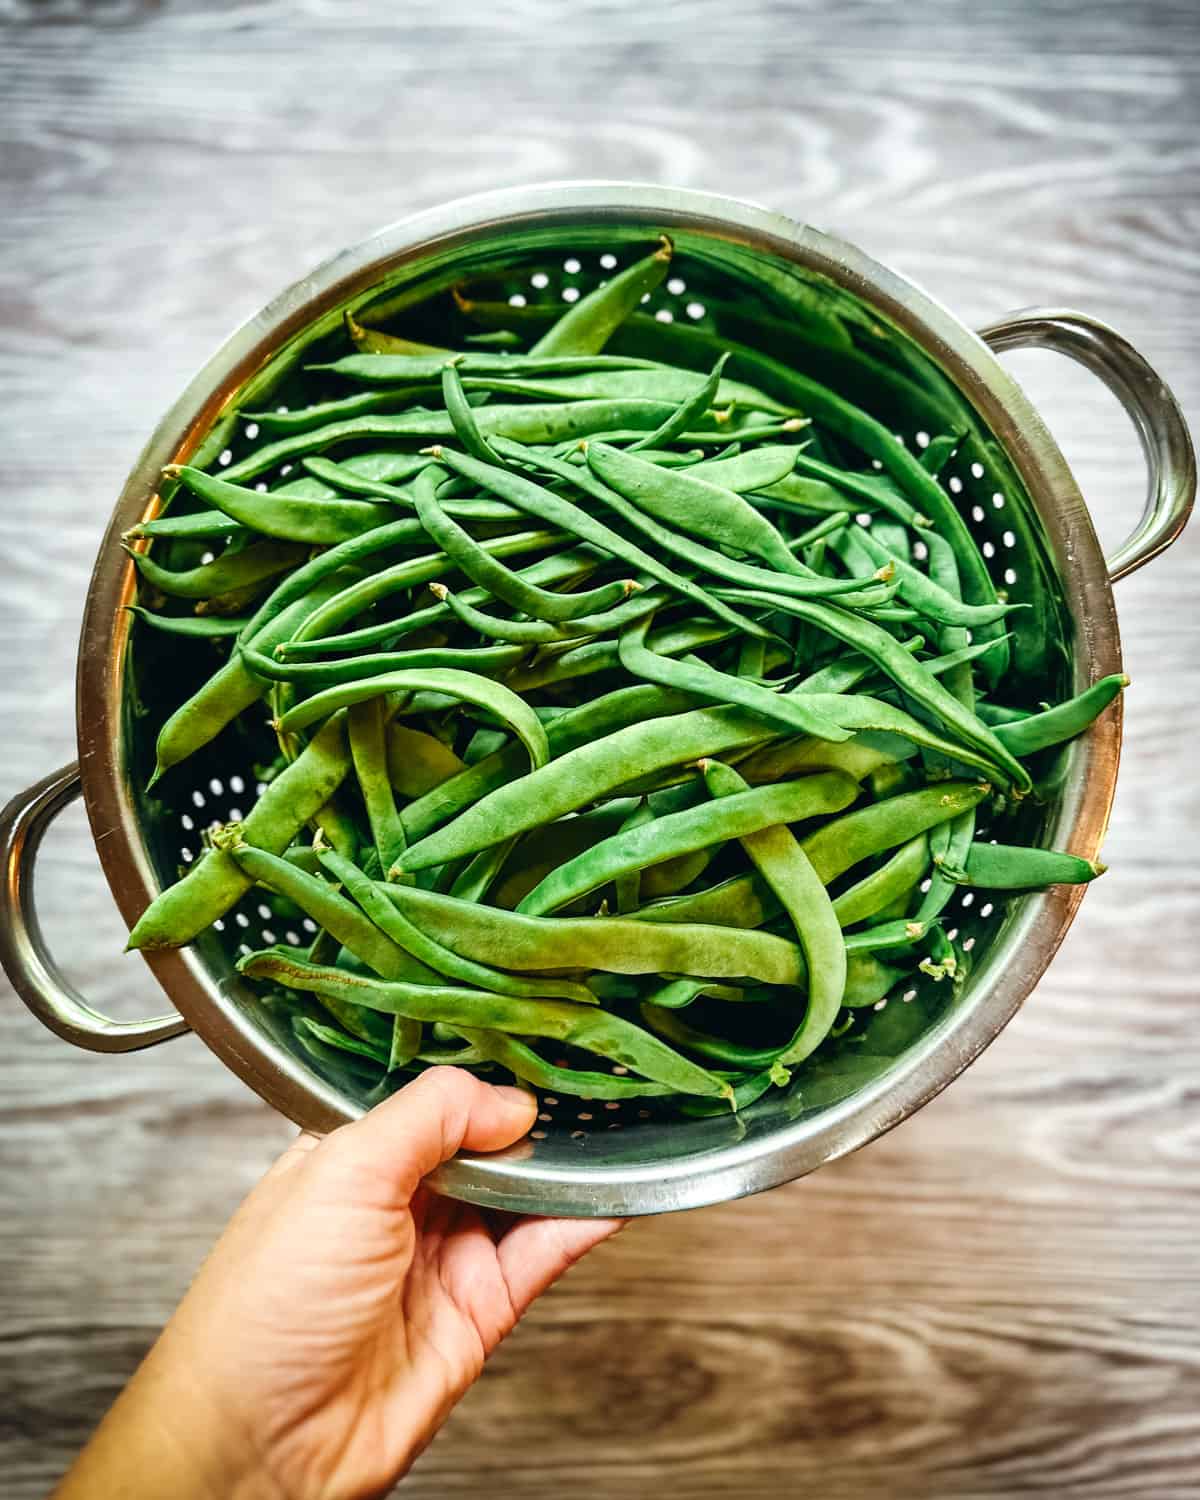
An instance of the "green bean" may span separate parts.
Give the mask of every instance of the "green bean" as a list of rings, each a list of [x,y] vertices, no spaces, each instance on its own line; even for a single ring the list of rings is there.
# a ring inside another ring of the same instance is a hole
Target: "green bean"
[[[1027,755],[1070,739],[1083,732],[1130,682],[1125,674],[1113,674],[1097,681],[1078,695],[1055,707],[1016,721],[996,725],[993,731],[998,741],[1013,755]]]
[[[987,758],[1004,779],[1023,791],[1032,787],[1030,776],[998,738],[997,734],[948,693],[938,680],[923,670],[883,628],[833,605],[778,596],[774,601],[778,608],[810,623],[868,656],[896,685],[936,716],[962,740]],[[736,589],[722,591],[725,596],[754,605],[770,605],[773,597]]]
[[[782,694],[743,678],[736,677],[705,665],[676,661],[647,648],[646,639],[649,621],[644,620],[623,630],[618,641],[619,662],[631,676],[724,704],[735,704],[784,729],[835,741],[848,739],[851,735],[835,723],[810,710],[802,697],[794,694]]]
[[[660,401],[633,398],[552,402],[545,404],[494,404],[481,409],[475,414],[481,433],[488,438],[500,435],[535,444],[549,444],[621,426],[642,430],[653,429],[669,416],[673,406]],[[446,412],[409,411],[396,414],[369,413],[284,437],[255,450],[225,470],[225,477],[233,482],[251,478],[284,463],[346,443],[372,439],[439,441],[454,437],[454,427]]]
[[[298,1015],[292,1017],[292,1029],[301,1040],[307,1035],[331,1049],[366,1057],[386,1067],[390,1051],[379,1042],[366,1040],[336,1028],[325,1025],[308,1016]]]
[[[380,977],[420,983],[441,983],[439,975],[389,938],[356,907],[318,874],[303,870],[289,859],[234,838],[225,847],[240,869],[256,883],[290,899],[326,933]],[[313,858],[319,867],[319,855],[312,850]]]
[[[702,979],[678,978],[666,982],[658,986],[644,997],[643,1003],[667,1009],[687,1008],[696,999],[704,996],[739,1003],[745,999],[745,992],[740,988],[733,988]]]
[[[279,539],[317,545],[334,544],[360,535],[392,519],[394,514],[392,507],[359,501],[331,499],[309,500],[256,491],[188,466],[170,465],[163,472],[177,478],[195,496],[251,530]]]
[[[974,807],[984,796],[982,789],[964,784],[946,782],[865,806],[827,824],[800,840],[800,845],[826,886],[861,860],[894,848]],[[643,921],[667,923],[695,923],[752,928],[772,919],[778,908],[772,897],[751,874],[728,879],[715,887],[641,908],[637,915]],[[931,920],[934,914],[918,914],[923,924]]]
[[[520,460],[572,484],[603,503],[670,554],[717,577],[752,588],[769,588],[787,594],[843,595],[850,604],[874,603],[890,595],[888,591],[871,587],[875,580],[830,579],[779,573],[741,562],[664,526],[601,481],[588,470],[581,470],[505,439],[498,439],[494,445],[503,457]],[[763,633],[756,625],[749,633]]]
[[[998,603],[982,605],[967,605],[942,588],[929,577],[903,559],[894,555],[872,535],[869,528],[854,529],[854,540],[876,566],[893,565],[900,595],[925,616],[940,623],[968,628],[991,624],[1002,619],[1013,610],[1023,606]]]
[[[753,1073],[732,1072],[727,1075],[733,1089],[731,1105],[735,1115],[748,1108],[773,1086],[787,1079],[786,1069],[781,1074],[776,1064],[772,1068]],[[724,1113],[725,1106],[715,1101],[687,1098],[679,1101],[678,1110],[681,1115],[692,1118],[707,1118]]]
[[[532,515],[603,549],[638,572],[647,574],[719,618],[750,634],[761,634],[761,628],[661,562],[572,503],[523,477],[448,450],[438,450],[437,457],[449,467]]]
[[[546,826],[491,847],[512,849],[512,853],[490,896],[491,904],[511,911],[535,884],[557,864],[589,847],[595,840],[615,830],[628,812],[632,799],[614,798],[587,812],[555,821]]]
[[[595,997],[584,985],[571,980],[546,977],[528,978],[508,973],[463,956],[450,946],[438,942],[410,920],[352,861],[331,852],[322,855],[322,865],[345,889],[367,916],[388,938],[435,972],[474,988],[522,998],[561,997],[576,1003],[595,1004]]]
[[[419,518],[432,539],[447,553],[477,586],[484,588],[513,609],[542,621],[556,623],[607,610],[625,599],[636,585],[630,580],[619,581],[585,593],[561,594],[543,589],[516,574],[478,543],[441,508],[427,470],[418,481],[415,496]]]
[[[536,401],[649,399],[669,402],[677,409],[654,433],[644,435],[645,446],[662,445],[677,441],[692,425],[703,427],[706,417],[723,426],[731,420],[732,408],[768,415],[787,420],[796,417],[794,411],[752,386],[735,380],[706,381],[692,372],[665,364],[646,369],[605,370],[541,377],[467,375],[461,380],[465,392],[518,396]]]
[[[122,538],[124,542],[162,537],[189,539],[225,539],[246,535],[246,529],[231,520],[222,510],[203,510],[187,514],[160,516],[136,524],[123,533]]]
[[[344,568],[353,568],[375,553],[416,541],[425,534],[416,518],[393,521],[362,536],[350,539],[319,554],[298,568],[282,581],[258,609],[246,627],[242,640],[253,641],[262,649],[267,628],[287,607]]]
[[[641,685],[620,689],[565,712],[547,726],[546,733],[552,756],[559,759],[569,752],[601,740],[615,732],[659,717],[664,728],[669,722],[668,716],[694,707],[692,698]],[[467,768],[406,808],[402,814],[409,842],[427,835],[432,829],[522,774],[525,760],[520,746],[514,744]],[[549,807],[528,827],[551,822],[560,815]],[[572,812],[586,800],[571,802],[563,811]],[[619,779],[596,793],[598,797],[620,783]],[[596,774],[593,765],[583,775]],[[669,736],[662,735],[664,747]]]
[[[778,781],[788,776],[824,769],[838,769],[862,782],[880,767],[895,764],[896,752],[890,747],[885,748],[870,742],[869,737],[865,740],[858,737],[838,744],[807,738],[782,740],[751,752],[739,765],[740,772],[753,784]]]
[[[970,807],[955,818],[932,829],[929,838],[930,852],[933,863],[929,889],[923,896],[916,913],[916,919],[931,924],[945,909],[956,890],[956,884],[943,869],[944,864],[959,869],[965,862],[973,843],[976,824],[976,810]]]
[[[583,1070],[560,1067],[548,1063],[529,1047],[502,1032],[457,1026],[456,1031],[476,1048],[483,1057],[504,1067],[518,1079],[552,1095],[567,1095],[584,1099],[615,1100],[669,1095],[674,1091],[667,1085]]]
[[[1079,884],[1088,882],[1105,872],[1106,866],[1101,863],[1054,850],[975,842],[970,845],[964,868],[955,869],[946,859],[938,863],[940,872],[956,883],[994,890],[1024,890],[1039,889],[1058,884]]]
[[[815,478],[790,473],[755,492],[743,491],[754,505],[762,509],[782,511],[803,517],[819,514],[844,517],[848,520],[864,507],[857,497],[846,495],[823,481]]]
[[[530,353],[533,357],[599,354],[618,327],[636,310],[644,295],[653,291],[665,277],[673,251],[672,242],[664,235],[660,239],[659,247],[649,256],[631,265],[582,298],[556,321],[532,346]]]
[[[767,489],[788,477],[793,471],[798,450],[795,445],[772,445],[752,448],[731,457],[702,460],[692,471],[695,476],[739,494]]]
[[[456,436],[468,453],[481,461],[492,462],[495,456],[479,429],[474,412],[467,399],[462,380],[452,361],[444,367],[441,376],[441,386],[443,403],[450,418]]]
[[[651,613],[665,602],[662,594],[643,593],[601,614],[577,618],[558,625],[539,619],[513,619],[501,617],[479,610],[440,584],[430,584],[431,593],[448,606],[457,619],[469,629],[492,639],[535,645],[545,645],[570,641],[620,628],[632,617]],[[629,579],[619,586],[627,593],[634,593],[640,587]]]
[[[374,845],[383,871],[388,872],[407,846],[388,772],[384,699],[372,698],[350,707],[347,717],[348,734],[352,761],[363,799]]]
[[[678,1047],[684,1048],[707,1060],[728,1068],[753,1069],[768,1067],[780,1059],[785,1044],[755,1047],[729,1041],[722,1037],[706,1033],[686,1021],[671,1009],[657,1007],[647,1001],[638,1008],[642,1018],[651,1029]]]
[[[906,527],[898,522],[884,518],[875,517],[868,529],[860,528],[864,536],[868,535],[883,548],[885,560],[889,558],[911,564],[913,556],[913,533]],[[961,594],[957,587],[952,591],[955,602],[961,604]],[[929,577],[937,581],[931,568]]]
[[[883,865],[860,880],[834,900],[833,909],[842,927],[847,927],[875,916],[903,893],[909,891],[923,879],[929,868],[929,837],[923,830],[898,847],[896,851]]]
[[[378,644],[390,645],[404,635],[449,621],[453,616],[448,606],[438,604],[403,616],[351,631],[309,640],[286,640],[276,651],[285,658],[306,658],[350,651]],[[578,549],[547,556],[519,571],[518,575],[523,581],[540,585],[576,582],[595,570],[602,560]],[[459,600],[475,605],[486,602],[494,597],[488,590],[480,588],[463,589],[458,595]]]
[[[347,462],[339,463],[317,456],[304,459],[304,465],[348,494],[373,496],[415,510],[413,493],[398,486],[354,473]],[[521,512],[499,501],[448,497],[440,501],[447,514],[463,520],[496,521],[520,518]],[[422,465],[429,466],[434,461],[427,455],[422,455]]]
[[[575,810],[648,773],[771,738],[771,730],[752,715],[735,708],[706,709],[636,723],[558,755],[556,759],[516,781],[498,786],[460,811],[454,821],[411,844],[403,863],[411,871],[445,863]],[[406,829],[411,840],[415,831],[406,816]]]
[[[793,821],[842,809],[858,795],[856,783],[837,772],[826,772],[777,786],[755,788],[723,800],[719,806],[702,805],[658,818],[644,826],[615,835],[553,871],[519,904],[518,911],[532,916],[549,913],[624,873],[696,849],[742,836],[776,823]]]
[[[303,557],[305,549],[292,543],[270,541],[257,543],[236,552],[228,551],[209,562],[187,570],[177,571],[161,566],[146,552],[126,548],[138,572],[146,582],[163,593],[175,597],[202,599],[264,581],[291,567]]]
[[[530,354],[492,354],[473,352],[458,355],[448,350],[429,356],[349,355],[332,363],[310,366],[371,385],[426,384],[440,379],[448,359],[454,358],[460,374],[467,376],[534,377],[636,369],[651,370],[661,368],[655,361],[601,354],[550,356],[537,356]]]
[[[709,376],[690,394],[681,396],[676,411],[655,430],[632,444],[629,451],[637,451],[667,444],[686,429],[694,418],[702,418],[717,399],[723,370],[729,356],[722,354],[716,361]],[[768,409],[778,409],[777,404],[764,397]],[[731,393],[727,390],[720,399],[728,402],[731,398]],[[663,395],[660,386],[655,395]],[[757,393],[752,393],[752,399],[757,398]]]
[[[847,977],[846,947],[832,902],[813,864],[786,824],[792,818],[739,835],[744,851],[789,917],[805,957],[809,977],[808,1002],[802,1019],[779,1056],[784,1066],[807,1059],[827,1036],[840,1010]],[[736,770],[715,760],[701,763],[706,786],[716,801],[714,810],[724,811],[754,794]],[[844,789],[855,785],[849,778],[838,777]],[[822,810],[837,811],[836,805]],[[834,778],[839,773],[823,773]]]
[[[450,351],[438,347],[389,334],[359,324],[348,310],[344,318],[346,331],[356,348],[372,355],[413,358],[446,358]]]
[[[296,759],[270,783],[240,827],[242,839],[274,853],[282,853],[299,830],[334,793],[350,768],[344,715],[335,715],[322,727]],[[183,946],[227,911],[253,883],[227,851],[213,846],[192,867],[182,879],[158,894],[138,919],[126,947],[150,950]]]
[[[804,573],[804,567],[794,558],[783,537],[765,517],[737,493],[695,477],[691,471],[664,471],[633,453],[592,440],[586,449],[589,468],[604,484],[644,511],[673,527],[696,534],[714,545],[757,555],[781,573]]]
[[[870,925],[846,936],[847,952],[870,953],[909,948],[926,935],[927,927],[921,920],[902,918]]]
[[[464,763],[452,749],[434,736],[394,721],[387,727],[387,760],[389,777],[395,790],[405,797],[419,798],[465,769]]]
[[[981,700],[976,707],[977,714],[984,722],[994,727],[999,725],[1013,723],[1033,716],[1031,710],[994,704]]]
[[[489,890],[500,874],[514,847],[516,840],[511,838],[478,853],[470,859],[451,884],[449,895],[457,899],[474,903],[483,901]]]
[[[147,784],[149,791],[164,773],[210,742],[241,713],[263,697],[267,685],[251,673],[239,655],[235,654],[168,718],[159,732],[156,743],[156,767]],[[336,580],[327,579],[291,602],[261,632],[257,640],[265,652],[271,649],[313,608],[336,591]]]
[[[765,497],[803,509],[813,510],[870,508],[883,510],[906,526],[927,529],[931,523],[889,480],[882,476],[839,469],[802,451],[798,450],[792,475],[762,491]],[[838,499],[840,491],[849,497],[849,504]]]
[[[404,560],[350,584],[310,615],[296,635],[297,639],[312,639],[330,631],[375,604],[397,592],[430,582],[454,570],[453,560],[440,551]],[[542,550],[560,540],[558,532],[546,530],[520,532],[492,539],[482,544],[493,556],[501,557]],[[411,523],[391,523],[397,525],[421,526],[419,520]]]
[[[955,454],[967,435],[964,430],[954,434],[949,434],[933,437],[920,456],[920,463],[925,470],[935,477],[939,475],[951,457]]]
[[[374,653],[341,659],[295,662],[286,662],[261,652],[251,645],[243,645],[240,654],[249,669],[266,680],[295,683],[310,689],[328,687],[343,683],[361,681],[383,673],[412,669],[452,668],[485,674],[498,673],[518,663],[526,653],[518,646],[474,648],[430,647],[406,651]]]
[[[905,970],[885,964],[869,953],[848,954],[848,977],[842,1003],[845,1008],[861,1008],[878,1003],[905,975]]]
[[[395,485],[416,475],[429,464],[430,460],[427,455],[400,451],[390,448],[385,450],[354,454],[341,460],[337,467],[362,479]],[[313,459],[307,457],[301,460],[304,468],[310,469]],[[339,479],[339,489],[345,483]]]
[[[308,431],[331,422],[406,405],[419,395],[419,387],[403,390],[387,390],[360,392],[300,408],[283,411],[244,411],[240,414],[247,420],[256,422],[267,433],[280,435]]]
[[[570,648],[546,647],[536,661],[509,673],[508,684],[516,691],[528,693],[534,689],[616,668],[620,660],[619,640],[594,640],[578,645],[562,643]],[[664,627],[652,640],[653,649],[662,657],[678,656],[704,645],[725,640],[737,634],[736,628],[728,625],[706,622],[684,622],[673,628]]]
[[[916,746],[934,751],[990,777],[998,775],[994,760],[962,743],[956,743],[904,711],[866,694],[844,695],[805,693],[805,698],[811,701],[814,710],[838,723],[842,729],[858,732],[879,732],[902,737]],[[902,746],[899,753],[889,745],[888,759],[904,759]]]
[[[244,618],[207,616],[175,616],[158,614],[138,605],[128,605],[127,610],[142,622],[162,632],[198,638],[217,639],[238,634],[246,622]]]
[[[309,965],[300,959],[273,953],[250,954],[238,962],[241,973],[317,994],[343,996],[374,1010],[476,1029],[491,1029],[527,1036],[546,1037],[591,1051],[679,1092],[730,1098],[733,1092],[725,1082],[687,1060],[638,1027],[596,1007],[549,1000],[524,1000],[472,989],[444,988],[374,980],[337,970]]]
[[[534,768],[544,766],[549,758],[549,749],[545,731],[533,710],[517,696],[501,685],[472,672],[447,668],[386,672],[362,682],[335,685],[316,694],[290,709],[279,725],[285,733],[305,728],[340,709],[373,697],[395,692],[428,690],[477,705],[509,725],[526,748]]]
[[[986,788],[964,782],[946,781],[859,808],[827,823],[802,840],[801,845],[824,883],[828,883],[864,859],[891,849],[979,804],[987,794]]]

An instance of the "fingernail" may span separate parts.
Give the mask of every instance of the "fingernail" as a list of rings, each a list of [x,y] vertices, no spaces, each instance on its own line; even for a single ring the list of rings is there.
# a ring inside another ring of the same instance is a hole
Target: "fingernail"
[[[536,1099],[534,1095],[524,1089],[510,1085],[493,1085],[494,1091],[503,1098],[506,1103],[515,1110],[519,1110],[523,1113],[529,1113],[531,1106],[536,1110]]]

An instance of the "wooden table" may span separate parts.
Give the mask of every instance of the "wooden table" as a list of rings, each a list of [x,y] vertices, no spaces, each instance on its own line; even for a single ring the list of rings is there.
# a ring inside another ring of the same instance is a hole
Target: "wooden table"
[[[633,177],[740,193],[840,233],[919,280],[972,323],[1031,302],[1075,304],[1112,321],[1142,346],[1196,417],[1200,410],[1200,20],[1192,3],[812,4],[808,3],[510,4],[174,0],[0,0],[0,389],[1,718],[6,793],[72,757],[74,639],[92,557],[121,478],[160,411],[230,327],[318,259],[381,222],[452,195],[541,177]],[[761,1497],[1180,1497],[1200,1494],[1198,934],[1200,528],[1119,592],[1130,691],[1125,762],[1106,853],[1113,870],[1092,892],[1053,971],[1002,1040],[947,1095],[884,1141],[808,1180],[748,1202],[634,1226],[556,1288],[508,1343],[408,1481],[410,1495]],[[234,1204],[291,1134],[192,1038],[123,1060],[77,1054],[41,1030],[6,990],[0,1023],[0,1484],[10,1500],[41,1496],[134,1367]],[[89,995],[130,1015],[158,1003],[140,963],[119,956],[122,936],[78,814],[48,841],[41,899],[50,933]],[[1061,438],[1108,542],[1119,540],[1141,504],[1142,460],[1115,403],[1087,376],[1037,354],[1013,362]]]

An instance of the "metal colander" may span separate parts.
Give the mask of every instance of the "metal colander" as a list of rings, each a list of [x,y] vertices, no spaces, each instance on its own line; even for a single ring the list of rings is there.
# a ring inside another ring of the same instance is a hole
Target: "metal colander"
[[[1045,343],[1090,365],[1126,403],[1142,437],[1150,469],[1150,498],[1136,532],[1106,566],[1077,487],[1045,427],[984,343],[916,289],[847,246],[742,203],[662,189],[599,184],[550,186],[470,199],[401,224],[344,253],[286,292],[228,343],[164,419],[128,481],[100,553],[85,616],[79,663],[80,762],[10,803],[2,821],[8,876],[0,955],[19,993],[51,1028],[80,1045],[118,1051],[162,1040],[190,1026],[258,1092],[304,1126],[323,1129],[370,1106],[379,1085],[349,1058],[303,1051],[277,1003],[251,990],[233,970],[239,953],[275,942],[304,946],[314,930],[274,896],[255,890],[187,951],[146,956],[180,1013],[141,1024],[102,1019],[55,972],[30,908],[30,872],[43,827],[82,786],[102,862],[123,915],[132,923],[152,895],[198,856],[207,827],[240,818],[253,802],[276,746],[265,721],[239,722],[145,794],[159,724],[213,666],[210,645],[127,629],[133,574],[117,544],[121,532],[156,508],[161,465],[203,452],[219,467],[237,459],[251,436],[237,409],[301,405],[333,393],[306,366],[341,342],[342,314],[452,346],[474,330],[449,293],[456,285],[523,318],[542,305],[562,310],[667,231],[677,245],[671,276],[610,348],[641,353],[651,339],[676,362],[704,366],[687,333],[699,327],[778,356],[850,396],[917,452],[939,431],[968,434],[941,479],[978,540],[997,587],[1015,601],[1037,592],[1053,600],[1069,649],[1021,679],[1029,707],[1122,668],[1110,581],[1145,562],[1178,534],[1190,509],[1196,473],[1186,429],[1174,400],[1139,355],[1112,331],[1076,313],[1028,313],[984,332],[993,349]],[[600,1103],[544,1095],[533,1137],[496,1157],[461,1157],[442,1170],[437,1185],[453,1195],[521,1211],[590,1214],[651,1212],[718,1201],[793,1178],[877,1135],[929,1099],[998,1033],[1037,981],[1070,923],[1081,891],[1058,889],[1008,902],[967,890],[954,898],[945,921],[970,959],[966,983],[905,982],[856,1027],[854,1040],[827,1048],[791,1084],[736,1117],[681,1121],[647,1101]],[[1113,792],[1121,731],[1117,706],[1058,758],[1054,800],[1004,815],[1004,836],[1097,854]],[[1013,617],[1015,660],[1044,663],[1023,611]]]

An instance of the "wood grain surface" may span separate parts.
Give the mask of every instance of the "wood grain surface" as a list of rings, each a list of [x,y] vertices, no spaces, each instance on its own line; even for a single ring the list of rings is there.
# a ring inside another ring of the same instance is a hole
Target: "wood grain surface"
[[[1115,323],[1148,354],[1200,420],[1200,17],[1193,0],[840,3],[513,0],[509,5],[379,0],[0,0],[0,775],[5,795],[72,757],[74,640],[93,553],[123,475],[160,412],[229,329],[329,251],[414,208],[490,186],[547,178],[619,176],[716,189],[754,199],[842,234],[915,278],[972,324],[1028,303],[1072,303]],[[1124,763],[1106,855],[1112,871],[1092,890],[1053,970],[1007,1033],[944,1097],[892,1135],[815,1177],[748,1202],[634,1226],[569,1276],[512,1337],[404,1486],[411,1496],[771,1497],[1131,1497],[1164,1500],[1200,1495],[1200,873],[1200,782],[1200,527],[1118,593],[1131,689]],[[192,1038],[124,1059],[77,1054],[38,1027],[6,988],[0,1003],[0,1490],[10,1500],[42,1496],[135,1366],[236,1202],[291,1134]],[[141,965],[119,956],[122,937],[79,814],[47,839],[39,888],[48,932],[96,1003],[130,1014],[161,1006]],[[1089,376],[1033,354],[1012,364],[1059,434],[1107,541],[1117,542],[1141,505],[1143,468],[1129,422]]]

